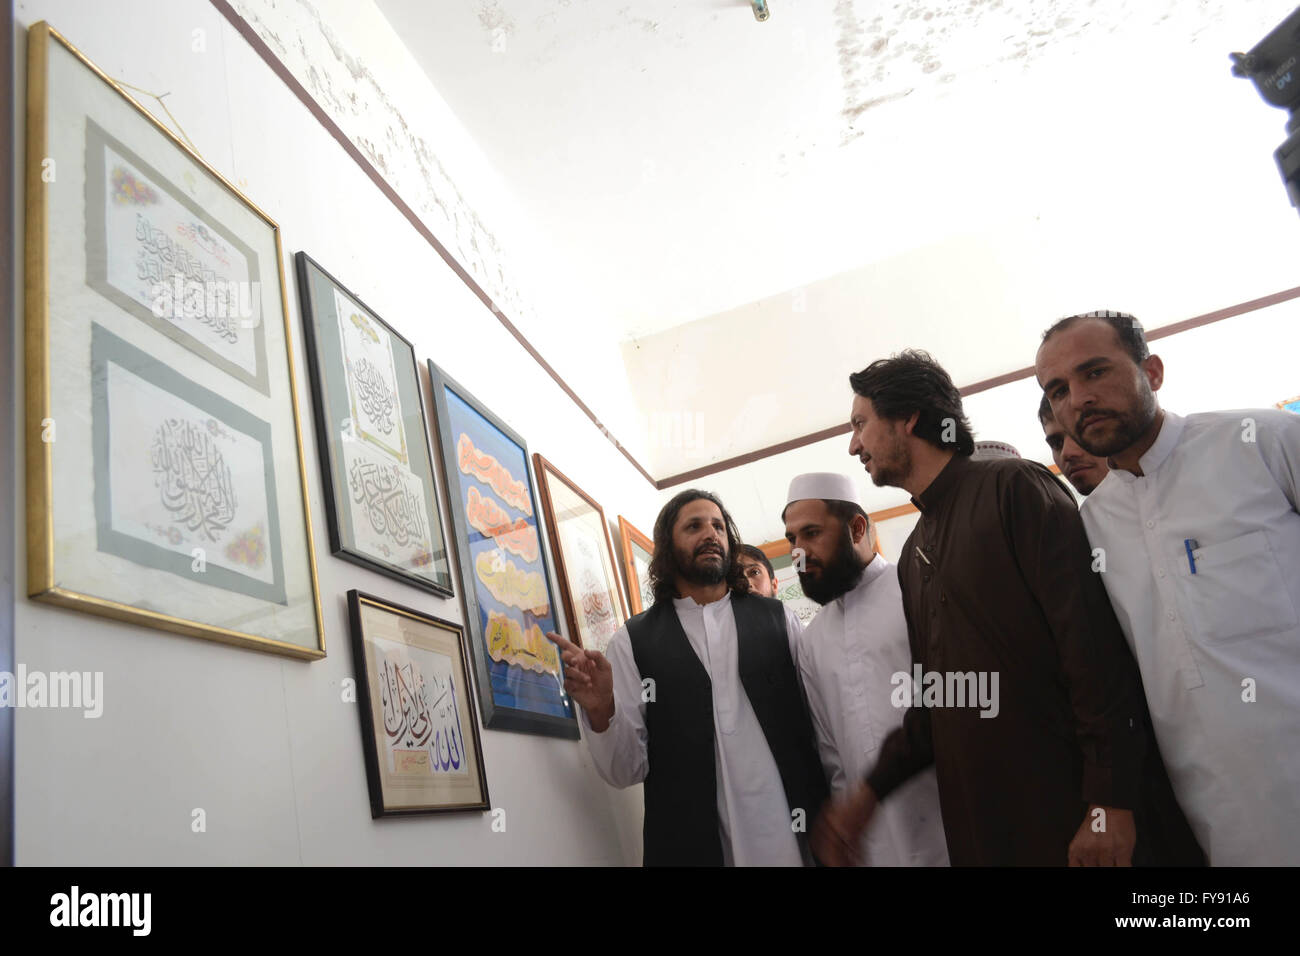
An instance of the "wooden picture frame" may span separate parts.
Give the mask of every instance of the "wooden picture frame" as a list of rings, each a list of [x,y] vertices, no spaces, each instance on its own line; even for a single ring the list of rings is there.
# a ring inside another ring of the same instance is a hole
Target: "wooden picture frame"
[[[315,406],[315,422],[332,554],[356,564],[448,598],[454,594],[414,349],[412,344],[302,250],[295,257],[307,359]]]
[[[627,621],[627,609],[618,578],[618,568],[603,507],[539,453],[534,453],[533,460],[542,498],[542,502],[571,640],[587,649],[604,652],[614,635]]]
[[[635,615],[647,610],[653,602],[653,595],[648,577],[648,569],[654,553],[654,542],[628,521],[623,515],[619,515],[620,543],[631,613]]]
[[[325,655],[279,226],[46,23],[41,21],[28,30],[26,305],[27,594],[36,599],[140,625],[303,659]]]
[[[526,442],[523,438],[435,364],[428,362],[444,486],[447,492],[461,580],[467,630],[474,659],[484,727],[579,740],[576,705],[563,688],[563,664],[557,647],[544,635],[561,630],[553,596]]]
[[[353,589],[347,595],[357,691],[372,817],[456,811],[484,811],[490,808],[481,739],[474,707],[464,636],[460,625]]]

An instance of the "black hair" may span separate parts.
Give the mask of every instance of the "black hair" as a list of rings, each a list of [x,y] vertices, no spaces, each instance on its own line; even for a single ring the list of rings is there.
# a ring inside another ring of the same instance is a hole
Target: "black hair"
[[[1038,410],[1038,417],[1041,424],[1045,425],[1055,417],[1046,393],[1044,392],[1042,396]]]
[[[672,600],[676,595],[676,577],[679,570],[673,545],[673,529],[677,518],[683,507],[693,501],[703,499],[714,503],[721,513],[726,529],[729,566],[724,579],[731,592],[746,593],[748,588],[736,559],[741,543],[735,523],[719,499],[711,493],[700,489],[687,489],[673,497],[661,510],[655,522],[653,535],[654,551],[648,574],[656,603]]]
[[[1107,310],[1100,310],[1069,316],[1058,320],[1043,333],[1041,342],[1045,342],[1053,335],[1070,327],[1083,320],[1094,319],[1105,322],[1114,330],[1123,348],[1135,364],[1139,364],[1150,356],[1143,328],[1138,319],[1130,314]]]
[[[739,549],[737,556],[743,555],[753,560],[758,562],[764,566],[770,578],[774,581],[776,577],[774,568],[766,554],[756,546],[748,544],[742,544]]]
[[[914,413],[919,413],[914,435],[942,449],[955,446],[957,454],[968,456],[974,452],[974,437],[963,410],[960,393],[945,370],[925,351],[908,349],[889,358],[876,360],[862,371],[849,375],[850,385],[856,394],[871,401],[878,416],[892,420],[906,419]],[[955,437],[948,442],[942,437],[955,427]]]

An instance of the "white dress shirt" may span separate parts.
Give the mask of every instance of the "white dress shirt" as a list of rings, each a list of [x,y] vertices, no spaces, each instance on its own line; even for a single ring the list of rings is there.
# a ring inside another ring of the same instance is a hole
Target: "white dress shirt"
[[[871,560],[855,588],[823,607],[800,636],[798,657],[801,676],[817,736],[822,763],[836,797],[862,782],[874,765],[882,742],[902,721],[907,709],[891,706],[892,676],[901,671],[911,680],[912,659],[896,568],[878,554]],[[879,805],[862,839],[862,864],[873,866],[947,866],[949,861],[942,821],[935,769],[931,767],[902,785]]]
[[[779,769],[739,678],[736,621],[729,592],[722,599],[702,606],[689,597],[673,600],[679,622],[712,683],[717,804],[724,864],[730,866],[804,866]],[[593,731],[585,711],[580,710],[585,740],[598,772],[612,787],[627,787],[645,780],[648,769],[647,738],[642,682],[625,624],[614,636],[605,652],[613,671],[615,714],[608,728],[600,734]],[[797,641],[801,626],[794,612],[786,607],[786,626],[792,659],[797,663]],[[810,826],[818,808],[805,808],[805,826]],[[656,687],[656,694],[672,690]]]
[[[1083,505],[1081,513],[1093,547],[1104,551],[1103,581],[1141,671],[1159,746],[1180,804],[1212,865],[1300,865],[1300,536],[1300,416],[1272,409],[1213,412],[1180,417],[1167,411],[1157,439],[1138,462],[1143,478],[1114,468]]]

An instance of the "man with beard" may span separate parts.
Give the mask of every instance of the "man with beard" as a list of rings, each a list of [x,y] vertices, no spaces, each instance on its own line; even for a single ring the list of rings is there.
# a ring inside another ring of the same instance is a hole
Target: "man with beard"
[[[836,473],[810,473],[792,480],[783,514],[787,537],[804,568],[798,573],[805,594],[823,606],[799,641],[799,668],[817,735],[822,762],[834,796],[842,795],[866,775],[885,736],[902,723],[904,711],[890,703],[896,674],[910,681],[911,655],[896,569],[874,551],[874,533],[850,478]],[[931,767],[898,788],[863,835],[855,863],[876,866],[945,866],[948,862],[935,776]]]
[[[1075,503],[1048,468],[1016,457],[972,461],[974,443],[958,391],[945,371],[924,352],[907,351],[852,375],[851,453],[860,459],[876,484],[903,487],[921,514],[904,547],[899,572],[914,669],[923,679],[900,689],[909,706],[902,725],[885,739],[874,767],[848,797],[822,813],[813,842],[821,860],[841,863],[851,854],[877,805],[909,778],[934,764],[949,855],[952,865],[1129,865],[1136,838],[1132,811],[1137,802],[1145,737],[1137,672],[1099,580],[1089,572],[1091,557]]]
[[[654,528],[654,555],[649,572],[655,601],[616,633],[605,656],[550,635],[563,652],[566,690],[579,705],[588,748],[600,775],[619,788],[645,782],[644,865],[802,865],[808,862],[806,832],[828,793],[796,670],[798,619],[778,601],[749,594],[734,558],[740,542],[733,522],[715,495],[692,489],[677,495],[661,510]]]
[[[1087,497],[1105,477],[1109,469],[1106,458],[1092,455],[1082,449],[1057,421],[1045,394],[1040,403],[1038,415],[1054,461],[1061,474],[1077,491],[1081,496]]]
[[[1082,516],[1092,543],[1105,558],[1103,580],[1139,664],[1158,741],[1177,797],[1212,865],[1300,865],[1300,759],[1300,620],[1300,418],[1276,409],[1212,412],[1182,416],[1161,409],[1155,395],[1163,380],[1163,363],[1148,351],[1141,325],[1132,316],[1106,311],[1069,317],[1048,328],[1038,352],[1035,372],[1056,417],[1088,453],[1109,457],[1110,473],[1083,505]]]

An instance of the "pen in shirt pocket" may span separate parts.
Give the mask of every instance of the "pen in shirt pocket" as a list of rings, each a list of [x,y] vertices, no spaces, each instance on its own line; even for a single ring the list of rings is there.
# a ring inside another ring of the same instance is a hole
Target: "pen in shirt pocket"
[[[1194,550],[1199,548],[1198,542],[1194,539],[1185,539],[1184,544],[1191,574],[1197,574],[1194,554]]]

